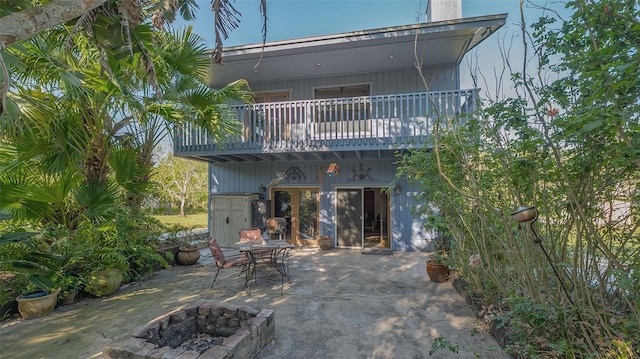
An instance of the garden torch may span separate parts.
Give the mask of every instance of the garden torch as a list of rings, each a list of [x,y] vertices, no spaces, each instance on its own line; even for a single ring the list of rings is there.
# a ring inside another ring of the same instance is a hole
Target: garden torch
[[[542,243],[542,239],[540,238],[535,230],[534,225],[538,218],[538,209],[534,206],[522,206],[518,208],[511,214],[511,218],[515,221],[521,223],[530,222],[529,226],[534,236],[534,243],[539,244],[547,260],[551,266],[563,289],[570,303],[574,306],[574,303],[570,296],[562,278],[559,274],[556,268],[547,252]]]

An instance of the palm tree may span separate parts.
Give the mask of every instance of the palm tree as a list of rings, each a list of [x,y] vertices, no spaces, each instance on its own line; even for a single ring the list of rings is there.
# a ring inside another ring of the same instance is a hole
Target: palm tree
[[[148,186],[153,165],[152,155],[157,145],[167,136],[173,133],[177,127],[189,124],[203,129],[212,139],[219,141],[230,135],[238,133],[241,124],[235,120],[235,114],[229,106],[230,101],[246,103],[253,100],[248,84],[245,80],[238,80],[219,90],[210,89],[205,82],[206,75],[209,62],[203,40],[193,33],[190,27],[185,30],[172,33],[159,33],[161,37],[160,46],[156,47],[157,55],[163,59],[155,62],[164,65],[157,72],[163,75],[157,79],[162,96],[159,100],[151,85],[143,87],[144,93],[142,104],[136,118],[126,124],[126,131],[129,135],[127,141],[122,143],[128,147],[139,149],[136,161],[144,171],[132,183]],[[127,196],[129,203],[135,207],[140,205],[145,193],[133,189]],[[126,161],[117,161],[113,166],[124,163]]]
[[[108,264],[110,258],[129,258],[130,278],[158,262],[154,244],[149,239],[160,230],[149,220],[136,211],[149,185],[153,167],[151,154],[161,138],[170,134],[173,127],[193,124],[202,127],[213,138],[222,138],[239,126],[228,114],[228,103],[231,99],[246,100],[250,91],[245,81],[239,81],[219,90],[210,89],[202,79],[210,60],[201,39],[192,34],[190,30],[174,34],[158,31],[144,18],[122,20],[123,15],[116,12],[115,4],[132,5],[130,0],[115,0],[82,16],[72,23],[61,25],[5,49],[0,38],[0,214],[9,213],[21,224],[40,231],[47,244],[72,243],[69,248],[81,248],[79,257],[71,256],[70,262],[83,263],[83,270]],[[17,259],[22,251],[10,254],[4,249],[2,258]],[[9,5],[18,4],[29,8],[31,1],[11,0]],[[2,11],[8,0],[0,0],[0,16],[6,15]],[[9,94],[9,69],[14,73]],[[154,1],[158,5],[175,1]],[[6,28],[0,24],[0,37]],[[92,261],[85,260],[85,255],[92,255]],[[0,234],[4,241],[4,230],[0,228]]]
[[[136,35],[138,47],[151,50],[131,53],[116,51],[103,52],[81,34],[73,35],[74,51],[67,51],[62,41],[69,38],[64,31],[53,31],[7,50],[8,57],[19,75],[15,87],[18,91],[10,96],[5,114],[0,117],[0,135],[14,154],[5,156],[4,168],[22,168],[24,172],[0,170],[0,185],[6,186],[0,208],[10,209],[17,215],[33,214],[28,218],[59,223],[72,230],[82,218],[97,220],[106,215],[116,202],[119,192],[123,192],[128,206],[136,208],[147,190],[153,165],[151,155],[156,144],[176,126],[194,124],[203,128],[213,138],[220,138],[237,131],[239,123],[227,114],[230,99],[245,101],[251,97],[246,81],[238,81],[218,91],[209,88],[204,81],[208,60],[203,40],[188,29],[177,33],[154,32],[149,26],[140,25],[131,33]],[[59,195],[55,198],[47,198],[46,213],[36,213],[27,209],[26,194],[41,191],[46,183],[66,186],[56,191],[48,190]],[[142,56],[149,56],[157,67],[151,80]],[[24,168],[38,166],[38,175],[52,180],[26,181],[37,177]],[[23,186],[28,183],[36,188]]]
[[[155,65],[149,55],[149,49],[140,45],[136,30],[142,24],[164,30],[174,20],[177,12],[186,20],[194,19],[196,11],[199,7],[195,0],[146,0],[142,1],[126,0],[107,1],[103,0],[50,0],[34,7],[33,2],[26,0],[0,0],[0,116],[6,109],[5,101],[10,88],[10,74],[1,55],[6,48],[34,36],[42,31],[56,27],[68,22],[72,24],[68,37],[83,31],[89,35],[89,41],[93,41],[95,46],[105,51],[140,53],[138,60],[143,62],[152,82],[156,79]],[[234,7],[230,0],[212,0],[212,9],[215,19],[214,25],[215,47],[211,53],[213,61],[220,64],[222,60],[222,40],[227,38],[229,32],[238,26],[240,14]],[[263,44],[266,40],[267,26],[266,0],[260,0],[260,9],[263,16]],[[111,63],[104,64],[108,68]]]

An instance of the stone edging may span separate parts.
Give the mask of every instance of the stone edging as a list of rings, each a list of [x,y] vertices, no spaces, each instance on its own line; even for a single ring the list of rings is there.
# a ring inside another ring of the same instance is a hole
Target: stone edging
[[[500,327],[498,319],[484,317],[481,312],[483,309],[481,304],[473,298],[469,284],[457,274],[453,274],[449,276],[449,280],[460,296],[464,299],[466,304],[472,309],[477,318],[485,320],[487,323],[487,330],[498,342],[501,347],[505,347],[508,341],[507,333],[504,327]]]

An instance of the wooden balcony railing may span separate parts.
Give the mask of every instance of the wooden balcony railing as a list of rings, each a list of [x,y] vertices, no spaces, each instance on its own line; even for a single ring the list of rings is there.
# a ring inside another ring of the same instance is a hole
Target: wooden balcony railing
[[[353,149],[355,145],[362,150],[386,145],[419,144],[424,143],[427,139],[436,114],[443,116],[454,116],[472,112],[478,90],[462,90],[457,91],[399,94],[363,97],[292,101],[244,105],[236,106],[239,121],[243,124],[242,133],[229,138],[223,143],[215,144],[198,128],[186,127],[178,130],[174,139],[174,150],[176,154],[187,155],[191,152],[212,151],[223,153],[251,153],[267,151],[310,151],[321,147],[335,149],[347,146]]]

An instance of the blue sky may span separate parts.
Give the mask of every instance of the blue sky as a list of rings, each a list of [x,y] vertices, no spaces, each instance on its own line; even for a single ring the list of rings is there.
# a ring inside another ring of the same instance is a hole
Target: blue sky
[[[268,22],[267,41],[272,41],[331,34],[368,29],[409,24],[425,21],[426,0],[267,0]],[[493,81],[495,66],[501,66],[502,62],[497,42],[515,37],[515,48],[509,56],[512,63],[517,64],[522,62],[521,52],[517,47],[521,45],[519,4],[519,0],[462,0],[463,17],[468,17],[508,13],[505,26],[501,30],[479,45],[476,49],[481,71],[489,83],[481,83],[480,86],[490,91],[496,87]],[[229,38],[223,41],[224,46],[231,46],[258,43],[262,41],[262,21],[260,15],[259,0],[238,0],[232,3],[241,14],[239,27],[231,32]],[[210,0],[196,0],[200,8],[195,21],[186,23],[182,20],[174,23],[175,28],[191,23],[195,32],[204,38],[210,48],[214,45],[213,17],[210,7]],[[543,14],[542,10],[531,5],[526,1],[525,6],[526,21],[530,24]],[[562,0],[532,0],[535,4],[548,6],[566,14]],[[469,70],[464,62],[461,66],[461,88],[473,87]]]
[[[268,22],[267,41],[271,41],[295,38],[330,34],[383,27],[409,24],[424,21],[427,0],[267,0]],[[261,42],[261,21],[258,0],[236,0],[233,5],[242,15],[240,24],[224,42],[225,46],[241,45]],[[508,22],[513,23],[518,20],[518,0],[462,0],[463,17],[468,17],[504,13],[509,13]],[[213,19],[209,0],[196,0],[200,7],[196,21],[191,23],[197,33],[204,37],[210,48],[213,44]],[[185,22],[176,22],[175,26],[181,26]]]

